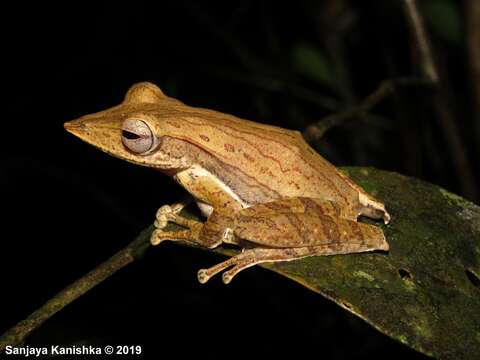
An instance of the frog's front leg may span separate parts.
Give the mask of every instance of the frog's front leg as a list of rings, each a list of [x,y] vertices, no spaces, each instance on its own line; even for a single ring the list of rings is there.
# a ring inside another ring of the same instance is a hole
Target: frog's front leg
[[[168,222],[175,222],[176,216],[187,206],[193,201],[193,198],[190,196],[183,198],[180,202],[169,205],[164,205],[160,207],[157,211],[155,220],[154,225],[157,229],[161,229],[165,228]]]
[[[150,241],[151,241],[152,245],[158,245],[163,241],[167,240],[186,241],[192,242],[198,235],[199,230],[202,226],[202,223],[193,220],[187,219],[179,215],[180,212],[194,200],[189,196],[183,198],[180,202],[169,205],[162,205],[157,211],[154,223],[155,229],[152,233]],[[163,230],[169,222],[172,222],[187,228],[188,230],[169,232]]]
[[[227,214],[220,214],[214,210],[205,223],[198,221],[186,218],[180,215],[175,211],[171,210],[171,207],[166,206],[159,209],[157,213],[157,219],[154,224],[156,228],[152,234],[151,239],[152,245],[157,245],[166,240],[175,241],[184,241],[208,248],[213,248],[219,245],[223,242],[232,243],[234,238],[232,229],[228,225],[232,224],[233,218]],[[164,219],[167,223],[172,222],[184,227],[189,230],[171,231],[163,231],[164,226],[157,226],[164,224]],[[161,221],[158,221],[159,216]]]

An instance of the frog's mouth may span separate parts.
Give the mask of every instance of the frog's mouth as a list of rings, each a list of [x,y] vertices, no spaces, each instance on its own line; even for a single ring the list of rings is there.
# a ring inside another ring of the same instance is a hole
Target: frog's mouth
[[[79,122],[78,120],[75,120],[71,121],[64,123],[64,128],[69,132],[75,135],[76,135],[79,130],[81,131],[81,130],[84,126],[82,122]]]
[[[121,133],[121,129],[120,125],[113,123],[107,123],[103,122],[99,119],[85,118],[80,118],[75,120],[64,123],[64,127],[67,131],[89,144],[115,157],[140,165],[145,165],[144,159],[128,151],[122,143]]]
[[[64,128],[70,133],[84,141],[100,149],[113,155],[122,157],[127,154],[121,143],[121,127],[112,123],[104,123],[100,120],[85,118],[80,118],[75,120],[64,123]]]
[[[69,132],[87,143],[112,156],[127,161],[136,165],[144,166],[157,169],[162,171],[183,169],[189,167],[181,161],[173,162],[168,156],[161,151],[156,151],[150,154],[142,155],[135,154],[126,148],[122,141],[122,131],[120,122],[105,122],[100,119],[90,118],[80,118],[75,120],[64,123],[64,128]],[[159,141],[161,144],[162,140],[160,137]]]
[[[84,141],[88,143],[97,147],[98,147],[93,140],[93,136],[89,134],[90,132],[86,125],[85,124],[81,119],[78,119],[64,123],[64,128],[70,133]]]

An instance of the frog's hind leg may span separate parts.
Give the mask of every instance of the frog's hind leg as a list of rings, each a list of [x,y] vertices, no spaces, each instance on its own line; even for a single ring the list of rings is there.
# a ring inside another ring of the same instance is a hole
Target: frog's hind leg
[[[222,279],[225,284],[229,283],[236,274],[242,270],[260,263],[264,262],[285,261],[286,257],[293,252],[300,249],[279,249],[257,248],[252,248],[254,249],[245,250],[241,253],[231,258],[208,269],[202,269],[198,271],[198,279],[201,284],[206,283],[211,277],[232,266],[232,269],[224,273]],[[294,257],[293,259],[298,257]]]
[[[373,225],[362,223],[336,216],[333,208],[329,210],[331,214],[327,215],[323,205],[304,212],[275,211],[267,211],[262,208],[245,209],[235,216],[234,223],[234,234],[236,238],[241,239],[255,246],[253,249],[249,249],[209,269],[203,269],[198,272],[199,282],[204,283],[216,274],[232,266],[232,268],[224,273],[223,280],[226,284],[237,274],[244,269],[257,264],[267,262],[289,261],[315,255],[329,255],[355,253],[378,250],[388,250],[389,246],[385,239],[382,229]]]
[[[270,262],[274,262],[289,261],[317,255],[327,255],[346,254],[354,252],[363,252],[377,250],[372,245],[364,242],[354,242],[346,243],[333,242],[320,245],[294,248],[255,248],[247,250],[231,258],[208,269],[201,269],[198,273],[198,279],[200,283],[205,283],[213,276],[230,267],[231,269],[223,273],[222,278],[223,282],[227,284],[241,271],[245,269],[261,263]]]

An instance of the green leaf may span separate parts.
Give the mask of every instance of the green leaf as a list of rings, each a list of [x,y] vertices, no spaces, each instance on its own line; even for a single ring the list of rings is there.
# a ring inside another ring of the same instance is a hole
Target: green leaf
[[[296,71],[301,74],[312,80],[322,84],[331,86],[333,83],[332,68],[327,58],[319,48],[311,44],[303,43],[299,43],[292,48],[292,63]]]
[[[381,224],[390,245],[389,253],[371,253],[313,257],[284,263],[262,264],[261,266],[283,275],[326,297],[364,320],[383,333],[425,354],[444,359],[474,359],[480,352],[480,208],[473,204],[437,186],[397,174],[368,168],[348,168],[344,169],[356,182],[385,203],[392,217],[391,223],[385,226]],[[236,253],[220,247],[212,251],[230,256]],[[209,281],[220,281],[214,278]]]
[[[458,4],[450,0],[427,0],[425,1],[420,1],[419,4],[420,10],[427,23],[431,28],[433,32],[447,41],[455,45],[460,45],[462,41],[462,33],[460,16]]]

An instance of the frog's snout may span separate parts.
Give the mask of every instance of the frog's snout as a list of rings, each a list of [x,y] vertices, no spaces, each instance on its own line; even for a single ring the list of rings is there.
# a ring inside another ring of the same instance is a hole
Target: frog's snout
[[[69,132],[75,134],[82,131],[83,130],[85,130],[85,125],[82,121],[76,120],[72,120],[74,121],[70,121],[63,124],[64,128]]]
[[[77,130],[81,130],[85,129],[85,125],[83,122],[83,121],[74,120],[72,121],[67,121],[67,122],[63,124],[64,129],[70,132]]]

